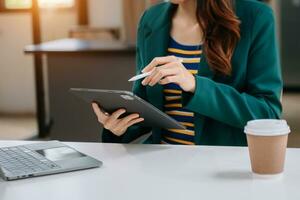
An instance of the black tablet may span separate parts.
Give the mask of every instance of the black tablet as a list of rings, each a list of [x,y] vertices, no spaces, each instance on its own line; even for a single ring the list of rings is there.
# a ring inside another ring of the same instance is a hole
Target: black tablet
[[[118,109],[123,108],[127,110],[127,114],[133,113],[137,113],[145,120],[139,124],[145,126],[152,127],[156,127],[168,129],[186,129],[185,127],[175,120],[169,116],[141,98],[128,91],[112,90],[93,89],[79,88],[71,88],[70,92],[84,100],[89,103],[96,102],[106,111],[109,113],[116,111]]]

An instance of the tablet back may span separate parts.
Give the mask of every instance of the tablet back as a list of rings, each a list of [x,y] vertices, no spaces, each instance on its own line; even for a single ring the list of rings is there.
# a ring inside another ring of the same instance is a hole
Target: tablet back
[[[99,106],[109,113],[111,113],[120,108],[126,108],[127,114],[132,113],[138,113],[141,117],[145,119],[140,125],[145,126],[152,127],[156,127],[168,129],[185,129],[185,127],[175,120],[149,103],[139,97],[128,91],[112,90],[91,89],[81,88],[71,88],[70,91],[77,96],[89,103],[94,102],[98,102]]]

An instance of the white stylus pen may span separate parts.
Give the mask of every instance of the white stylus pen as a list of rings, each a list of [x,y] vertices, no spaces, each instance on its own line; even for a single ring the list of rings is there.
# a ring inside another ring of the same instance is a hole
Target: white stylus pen
[[[150,75],[153,71],[148,72],[144,73],[134,76],[127,81],[131,82],[136,81],[140,79],[144,78]]]
[[[154,68],[152,71],[144,73],[134,76],[127,81],[132,82],[146,77],[150,75],[154,70]],[[181,63],[183,62],[183,59],[182,58],[178,58]]]

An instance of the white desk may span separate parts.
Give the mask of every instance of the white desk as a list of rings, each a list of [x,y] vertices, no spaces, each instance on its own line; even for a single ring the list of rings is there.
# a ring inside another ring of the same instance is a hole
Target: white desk
[[[300,200],[300,149],[288,149],[285,173],[281,179],[254,179],[251,175],[247,148],[231,147],[200,147],[151,145],[131,145],[84,143],[67,143],[83,152],[101,160],[105,163],[101,168],[48,176],[8,182],[0,180],[0,200],[57,200],[61,199],[68,200],[108,200],[112,199],[133,200],[159,199],[164,200],[188,199],[217,200],[284,200]],[[0,147],[27,143],[14,141],[0,141]]]

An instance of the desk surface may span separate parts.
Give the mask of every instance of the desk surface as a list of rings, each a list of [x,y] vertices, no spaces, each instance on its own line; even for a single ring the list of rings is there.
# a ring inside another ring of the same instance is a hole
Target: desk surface
[[[186,199],[245,200],[271,199],[270,200],[300,199],[300,149],[288,149],[285,173],[283,177],[276,179],[260,179],[251,177],[247,148],[233,147],[176,146],[162,145],[132,145],[85,143],[66,143],[71,146],[104,162],[102,168],[48,176],[9,182],[0,179],[0,200],[18,200],[22,199],[35,200],[52,200],[67,199],[71,200],[128,199],[148,200],[159,199]],[[7,141],[0,141],[0,147],[22,144],[27,142]]]
[[[119,41],[110,41],[92,40],[74,39],[68,38],[66,39],[61,39],[47,42],[36,45],[28,45],[24,48],[24,52],[27,53],[60,53],[93,52],[117,52],[121,51],[122,52],[133,51],[136,49],[133,47],[131,47]]]

